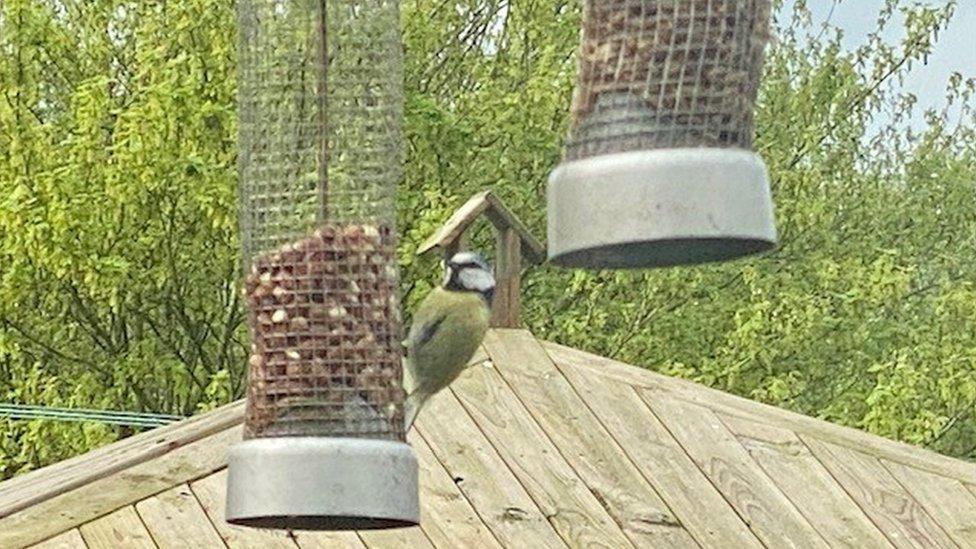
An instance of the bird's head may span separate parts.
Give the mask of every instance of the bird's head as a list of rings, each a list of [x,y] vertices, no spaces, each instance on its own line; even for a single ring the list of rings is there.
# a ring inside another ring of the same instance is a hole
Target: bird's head
[[[445,275],[443,286],[448,291],[470,292],[479,293],[490,305],[495,287],[495,279],[491,268],[485,259],[478,253],[465,251],[457,253],[444,263]]]

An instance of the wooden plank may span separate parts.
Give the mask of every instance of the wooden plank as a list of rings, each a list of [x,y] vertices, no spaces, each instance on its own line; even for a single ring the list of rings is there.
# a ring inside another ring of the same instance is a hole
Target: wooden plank
[[[385,530],[360,531],[359,535],[366,547],[373,549],[397,549],[428,548],[433,549],[433,545],[429,539],[419,526],[409,528]]]
[[[227,462],[227,453],[231,444],[241,439],[242,427],[239,425],[176,449],[161,456],[88,483],[71,491],[57,495],[0,520],[0,547],[15,547],[35,543],[52,535],[88,522],[129,504],[225,467]]]
[[[419,461],[420,471],[421,527],[436,547],[474,547],[486,549],[501,548],[498,542],[461,492],[451,476],[436,458],[426,441],[415,430],[407,437]]]
[[[546,260],[546,247],[535,238],[524,224],[490,191],[482,191],[472,196],[466,203],[456,210],[438,231],[426,240],[417,250],[418,255],[423,254],[435,248],[448,249],[455,247],[464,232],[483,212],[496,228],[504,230],[510,228],[516,232],[523,246],[526,258],[533,263],[540,263]]]
[[[506,464],[549,520],[555,529],[571,547],[586,547],[599,542],[612,547],[625,547],[631,544],[601,503],[563,458],[542,429],[536,424],[491,364],[469,368],[452,386],[452,390]],[[662,546],[686,547],[694,544],[682,529],[670,526],[656,529]]]
[[[473,507],[504,547],[567,547],[508,467],[488,441],[451,391],[443,391],[431,398],[418,418],[415,427]]]
[[[857,448],[873,455],[960,480],[965,483],[976,484],[976,464],[938,454],[929,450],[890,440],[855,429],[838,425],[706,387],[689,381],[662,375],[652,371],[549,342],[542,341],[543,346],[557,362],[570,364],[576,367],[587,369],[598,375],[696,403],[726,415],[741,417],[791,430],[800,434],[807,434],[824,441]]]
[[[496,195],[488,192],[487,199],[491,206],[485,213],[496,228],[512,228],[519,236],[523,245],[526,259],[535,264],[542,264],[546,259],[546,248],[544,244],[535,238],[529,230]]]
[[[133,506],[126,506],[110,514],[88,523],[82,525],[79,529],[89,549],[115,549],[121,547],[137,549],[155,549],[156,545],[152,540],[151,536],[137,514]]]
[[[882,464],[931,516],[954,541],[964,547],[976,547],[976,499],[960,481],[886,460],[881,460]]]
[[[831,546],[859,548],[880,547],[892,547],[886,537],[871,521],[795,434],[791,431],[735,417],[719,416],[725,425],[736,435],[749,454],[772,480]]]
[[[224,544],[214,527],[187,484],[183,484],[139,502],[134,507],[160,549],[211,548],[225,548]]]
[[[686,402],[666,399],[662,394],[640,390],[641,397],[689,455],[763,542],[770,547],[826,547],[824,540],[789,500],[776,487],[751,458],[735,437],[711,410]]]
[[[302,531],[294,531],[292,534],[298,546],[304,549],[363,549],[366,547],[355,532],[324,532]]]
[[[735,547],[740,548],[761,547],[759,541],[724,498],[678,444],[660,421],[653,415],[630,385],[620,383],[557,362],[558,367],[602,424],[630,457],[639,470],[669,505],[682,524],[703,547]]]
[[[31,549],[86,549],[86,545],[82,537],[77,529],[72,529],[52,538],[38,544],[31,546]]]
[[[0,484],[0,519],[33,505],[140,463],[148,461],[243,422],[244,401],[238,401],[211,412],[160,428],[154,429],[7,481]]]
[[[799,435],[805,444],[861,508],[884,533],[895,547],[956,547],[943,530],[918,503],[873,456],[804,435]]]
[[[490,205],[487,198],[491,191],[482,191],[472,196],[468,201],[455,211],[447,221],[417,249],[417,255],[423,254],[434,248],[445,248],[452,245],[476,218],[484,212]]]
[[[494,330],[486,336],[485,345],[495,367],[558,450],[632,542],[639,546],[650,545],[695,546],[690,535],[622,449],[590,411],[535,338],[526,330]],[[487,371],[482,377],[485,383],[505,383]],[[739,528],[754,545],[759,545],[740,521]],[[484,387],[473,387],[472,395],[484,392]],[[694,513],[701,515],[700,502]]]
[[[265,548],[294,549],[296,544],[288,535],[286,531],[240,527],[227,524],[225,517],[227,470],[223,469],[218,472],[191,483],[190,488],[219,535],[230,548],[251,548],[256,549]]]
[[[522,262],[521,257],[521,244],[518,234],[512,229],[496,229],[497,239],[497,249],[495,271],[496,285],[492,302],[491,321],[490,326],[498,328],[517,328],[520,321],[520,286]]]

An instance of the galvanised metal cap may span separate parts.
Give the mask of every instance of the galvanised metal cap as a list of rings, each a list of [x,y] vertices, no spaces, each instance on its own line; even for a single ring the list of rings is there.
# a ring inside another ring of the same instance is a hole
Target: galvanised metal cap
[[[232,524],[262,528],[304,530],[357,530],[407,527],[419,524],[418,465],[411,447],[403,442],[365,439],[314,437],[251,438],[231,448],[228,470],[226,520]]]
[[[778,243],[766,166],[756,153],[741,149],[699,148],[679,148],[609,154],[563,163],[551,174],[548,189],[548,240],[550,261],[564,267],[603,269],[651,268],[731,260],[772,249]]]

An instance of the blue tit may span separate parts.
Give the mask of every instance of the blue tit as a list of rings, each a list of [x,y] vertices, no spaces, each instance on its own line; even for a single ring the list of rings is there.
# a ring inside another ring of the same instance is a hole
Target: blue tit
[[[491,268],[481,255],[471,252],[459,252],[444,263],[445,273],[442,285],[432,290],[416,310],[411,328],[404,344],[406,351],[404,374],[404,389],[406,393],[405,414],[405,430],[409,431],[423,404],[433,395],[445,388],[458,377],[481,344],[489,325],[491,303],[495,287],[495,280]]]

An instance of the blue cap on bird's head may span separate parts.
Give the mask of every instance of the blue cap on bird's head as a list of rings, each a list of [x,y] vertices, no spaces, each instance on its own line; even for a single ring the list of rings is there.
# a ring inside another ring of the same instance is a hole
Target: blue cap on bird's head
[[[454,254],[444,265],[445,269],[444,288],[451,291],[473,292],[480,293],[490,304],[495,288],[495,279],[491,267],[482,255],[468,250]]]

